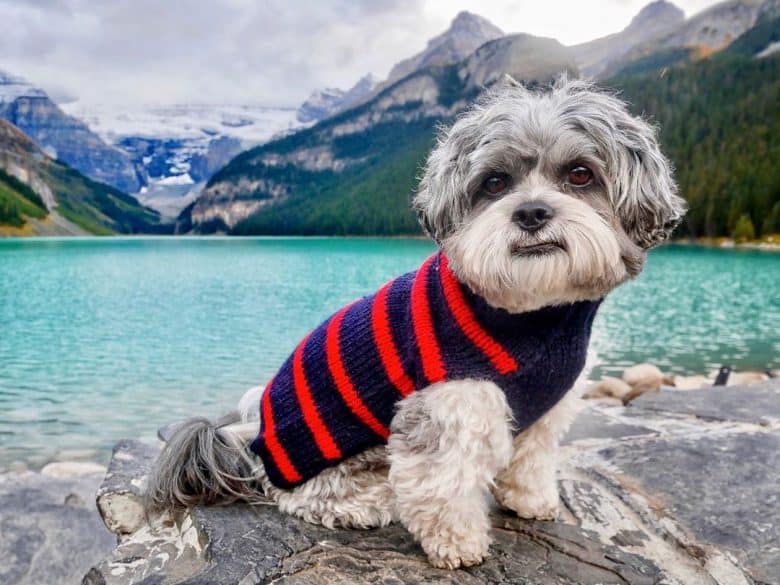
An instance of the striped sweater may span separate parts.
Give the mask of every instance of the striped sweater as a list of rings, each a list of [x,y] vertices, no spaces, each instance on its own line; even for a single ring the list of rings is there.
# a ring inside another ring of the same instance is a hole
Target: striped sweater
[[[377,292],[341,309],[308,335],[267,385],[261,401],[261,431],[250,448],[261,457],[270,480],[278,487],[290,488],[310,479],[324,469],[387,440],[396,402],[415,391],[437,382],[470,378],[491,380],[503,389],[514,416],[517,431],[528,427],[552,407],[570,389],[584,366],[591,327],[599,303],[587,301],[515,315],[492,307],[459,282],[440,252],[426,260],[418,270],[396,278]]]

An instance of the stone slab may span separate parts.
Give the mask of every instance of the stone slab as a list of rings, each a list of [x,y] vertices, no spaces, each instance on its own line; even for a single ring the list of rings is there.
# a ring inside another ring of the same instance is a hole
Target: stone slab
[[[0,582],[4,585],[33,585],[61,583],[77,583],[88,569],[116,547],[116,538],[106,530],[95,508],[95,492],[102,479],[102,474],[63,478],[56,478],[31,472],[0,474]]]
[[[780,422],[780,380],[772,380],[765,382],[742,386],[716,386],[690,391],[678,391],[671,389],[663,389],[658,392],[643,395],[629,405],[628,411],[643,416],[635,410],[659,413],[690,415],[706,420],[743,422],[766,425]]]
[[[780,433],[755,431],[652,438],[635,444],[617,446],[602,450],[598,453],[624,474],[638,480],[644,492],[651,493],[666,513],[692,533],[701,542],[731,551],[760,583],[780,583]]]
[[[581,441],[588,441],[596,439],[620,439],[653,434],[656,432],[640,424],[627,423],[609,415],[595,407],[588,406],[578,415],[561,444],[569,444]],[[623,407],[617,407],[617,411],[623,411]]]

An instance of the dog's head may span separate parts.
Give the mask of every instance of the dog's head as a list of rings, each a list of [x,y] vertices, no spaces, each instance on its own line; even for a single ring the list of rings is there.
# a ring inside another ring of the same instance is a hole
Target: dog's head
[[[511,79],[486,95],[442,134],[429,159],[413,205],[423,226],[443,249],[460,278],[495,306],[516,312],[580,300],[601,298],[613,288],[641,271],[647,250],[668,238],[685,213],[685,202],[677,196],[670,163],[660,151],[652,126],[628,113],[624,103],[612,95],[598,91],[585,82],[561,79],[549,91],[530,91]]]

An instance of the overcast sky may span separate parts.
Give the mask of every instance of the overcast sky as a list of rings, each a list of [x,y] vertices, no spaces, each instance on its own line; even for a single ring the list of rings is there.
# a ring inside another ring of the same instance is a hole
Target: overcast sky
[[[88,103],[247,103],[295,107],[315,88],[330,86],[347,88],[368,71],[384,77],[394,63],[423,49],[428,39],[444,30],[457,12],[466,8],[487,18],[506,32],[522,32],[553,37],[568,45],[593,39],[622,29],[648,0],[482,0],[478,2],[458,0],[121,0],[0,0],[0,70],[21,75],[50,92],[56,99],[79,98]],[[689,16],[717,0],[674,0]]]

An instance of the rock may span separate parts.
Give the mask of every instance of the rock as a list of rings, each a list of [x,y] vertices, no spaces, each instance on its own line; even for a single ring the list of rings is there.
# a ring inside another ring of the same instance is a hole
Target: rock
[[[631,392],[632,387],[624,381],[620,379],[608,376],[604,376],[600,381],[593,384],[586,392],[583,397],[587,399],[614,398],[622,402],[622,399]]]
[[[116,539],[104,527],[94,506],[94,494],[104,474],[81,475],[77,477],[53,477],[31,472],[0,474],[0,583],[7,585],[33,585],[63,583],[77,583],[91,566],[109,553],[116,545]]]
[[[701,375],[693,375],[689,376],[674,376],[673,383],[674,388],[678,390],[687,390],[698,389],[707,386],[711,386],[714,380],[714,379]]]
[[[106,473],[106,466],[91,462],[67,461],[59,461],[50,463],[45,466],[41,469],[41,474],[46,476],[60,478],[66,478],[97,474],[102,475]]]
[[[143,491],[147,474],[159,451],[157,447],[134,441],[120,441],[114,448],[111,462],[104,480],[97,492],[97,506],[107,528],[112,532],[121,537],[138,531],[146,522],[143,500]]]
[[[770,378],[767,374],[760,372],[753,372],[749,371],[747,372],[732,372],[727,383],[728,386],[737,386],[751,384],[768,380]]]
[[[646,395],[631,404],[639,410],[628,409],[632,416],[645,417],[649,411],[666,416],[692,416],[705,421],[740,422],[767,427],[780,421],[780,380],[772,380],[763,383],[736,387],[720,386],[682,393],[670,391]]]
[[[622,377],[624,382],[631,386],[631,391],[622,397],[624,403],[628,403],[644,393],[657,391],[664,384],[672,384],[673,380],[662,373],[660,369],[653,365],[648,363],[644,363],[627,368],[624,372]]]
[[[627,407],[609,408],[590,402],[564,441],[560,486],[563,515],[558,522],[528,522],[496,509],[492,515],[494,539],[490,558],[481,566],[450,572],[431,568],[414,539],[399,525],[370,531],[329,530],[280,514],[274,505],[198,508],[174,518],[157,518],[153,529],[145,524],[123,538],[112,554],[91,568],[83,583],[104,585],[134,583],[323,583],[532,583],[536,584],[663,583],[750,585],[755,582],[773,582],[780,571],[775,545],[780,539],[780,513],[776,505],[780,494],[776,470],[780,465],[780,379],[744,387],[718,387],[680,393],[668,388],[641,396]],[[101,494],[139,494],[156,448],[127,440],[118,445]]]

